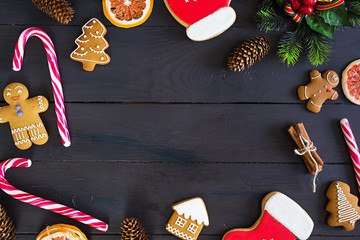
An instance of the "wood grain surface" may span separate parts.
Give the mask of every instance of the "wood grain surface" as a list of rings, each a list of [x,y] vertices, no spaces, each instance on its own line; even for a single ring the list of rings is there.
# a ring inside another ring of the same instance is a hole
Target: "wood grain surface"
[[[71,0],[76,12],[70,25],[60,25],[38,10],[30,0],[2,0],[0,4],[0,69],[1,73],[0,92],[10,82],[21,82],[27,86],[31,96],[44,95],[51,103],[48,111],[41,115],[50,137],[49,142],[43,146],[34,146],[23,152],[14,146],[8,124],[0,125],[0,159],[23,157],[32,159],[33,165],[29,168],[10,169],[6,176],[9,182],[20,189],[83,211],[109,223],[109,231],[103,233],[67,218],[20,202],[0,191],[0,201],[15,222],[18,240],[33,240],[43,228],[51,224],[64,223],[75,225],[85,232],[90,240],[120,240],[120,224],[125,217],[138,217],[153,240],[178,239],[165,231],[165,225],[172,212],[171,205],[187,198],[198,196],[204,198],[211,224],[202,230],[199,240],[221,239],[222,235],[231,228],[250,227],[261,214],[261,199],[270,191],[281,191],[296,201],[309,213],[316,225],[310,240],[360,239],[359,225],[351,232],[327,226],[326,191],[331,182],[337,180],[347,182],[355,195],[359,196],[349,154],[339,126],[340,119],[347,116],[356,137],[360,140],[360,108],[348,102],[338,85],[339,100],[326,102],[320,113],[316,114],[306,111],[306,102],[297,99],[296,87],[307,84],[312,67],[304,56],[294,68],[279,62],[276,53],[278,40],[284,31],[267,33],[259,31],[253,18],[257,8],[256,1],[233,0],[231,5],[237,13],[237,19],[233,27],[214,39],[203,42],[193,42],[186,37],[185,29],[173,19],[161,0],[155,1],[153,13],[143,25],[128,30],[115,27],[104,17],[100,0]],[[34,26],[44,29],[52,38],[57,52],[65,99],[65,105],[72,142],[71,148],[63,148],[57,129],[51,86],[45,51],[40,40],[33,38],[27,42],[22,71],[14,72],[11,68],[14,46],[19,35],[25,28]],[[81,26],[94,16],[106,25],[108,31],[105,37],[111,46],[107,51],[113,60],[106,66],[97,66],[93,72],[84,72],[80,62],[73,61],[68,57],[76,47],[74,41],[81,33]],[[230,51],[244,40],[255,35],[267,35],[271,40],[271,52],[263,61],[241,73],[230,72],[226,67],[226,60]],[[295,145],[286,129],[302,121],[325,163],[323,171],[318,176],[318,191],[312,194],[312,177],[307,171],[301,157],[294,154]],[[334,70],[340,75],[348,63],[360,57],[359,29],[347,29],[335,33],[336,42],[331,42],[332,55],[328,64],[317,67],[319,71]],[[7,105],[1,97],[0,106]],[[295,26],[287,26],[290,31]]]

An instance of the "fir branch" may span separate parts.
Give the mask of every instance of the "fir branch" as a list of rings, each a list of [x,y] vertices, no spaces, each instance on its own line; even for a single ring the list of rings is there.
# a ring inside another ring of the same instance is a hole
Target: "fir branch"
[[[257,12],[256,19],[258,28],[262,31],[266,30],[266,32],[275,30],[278,31],[283,28],[287,27],[287,19],[282,15],[280,15],[273,11],[268,9],[269,10],[261,10]]]
[[[308,30],[308,26],[306,29],[307,24],[303,22],[299,25],[298,26],[294,32],[286,32],[281,38],[279,42],[278,48],[279,48],[277,53],[280,58],[280,62],[287,63],[288,66],[292,65],[293,67],[298,60],[303,49],[303,40]]]
[[[276,6],[275,7],[276,2],[275,4],[274,0],[262,0],[260,4],[259,5],[259,10],[275,10],[275,8]]]
[[[353,0],[351,1],[349,0],[345,1],[345,2],[347,9],[348,14],[351,22],[353,25],[354,27],[356,24],[360,25],[360,0]]]
[[[324,37],[313,31],[309,31],[307,34],[305,42],[306,46],[307,54],[309,60],[312,65],[316,66],[321,65],[325,63],[329,60],[328,58],[331,52],[330,47],[328,43],[325,39]]]

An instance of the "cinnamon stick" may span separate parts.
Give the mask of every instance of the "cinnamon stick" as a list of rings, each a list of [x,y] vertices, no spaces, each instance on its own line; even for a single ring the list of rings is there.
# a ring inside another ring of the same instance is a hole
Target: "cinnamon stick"
[[[293,139],[299,149],[303,149],[305,147],[302,143],[299,135],[301,135],[307,140],[311,143],[311,141],[305,128],[303,124],[304,123],[299,123],[294,126],[291,126],[288,130],[289,133]],[[311,155],[314,158],[318,166],[318,172],[322,172],[322,166],[324,163],[316,151],[311,151],[311,154],[307,151],[303,156],[304,162],[310,174],[315,175],[316,173],[316,166],[312,159],[311,159]]]

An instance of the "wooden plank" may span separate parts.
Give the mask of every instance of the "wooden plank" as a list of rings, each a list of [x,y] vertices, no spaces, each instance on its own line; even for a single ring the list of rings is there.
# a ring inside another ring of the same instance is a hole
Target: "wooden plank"
[[[271,104],[267,105],[255,104],[107,104],[66,104],[66,109],[72,141],[72,145],[69,149],[62,147],[57,128],[54,110],[54,105],[50,105],[49,111],[41,115],[49,132],[50,140],[45,146],[34,146],[26,152],[17,149],[13,142],[8,124],[1,124],[0,129],[0,135],[4,144],[0,144],[0,160],[16,156],[30,156],[36,161],[96,161],[100,160],[117,161],[150,161],[211,162],[269,162],[299,164],[306,170],[301,157],[295,155],[293,151],[296,146],[287,132],[287,128],[292,124],[303,121],[311,138],[317,147],[318,152],[325,162],[325,170],[328,163],[352,163],[339,125],[340,118],[348,117],[356,137],[360,141],[360,126],[356,120],[360,118],[360,112],[352,105],[343,105],[340,112],[339,105],[329,105],[317,116],[304,110],[304,106],[296,105]]]
[[[47,16],[46,14],[37,9],[31,1],[22,1],[24,2],[17,1],[5,0],[0,3],[0,9],[2,9],[4,14],[0,14],[0,24],[40,25],[61,25]],[[92,17],[96,17],[108,27],[113,26],[105,17],[102,10],[102,1],[89,1],[83,2],[74,0],[70,1],[75,11],[73,19],[68,25],[82,25]],[[154,1],[153,11],[148,20],[138,28],[153,26],[165,26],[178,27],[186,30],[178,23],[177,23],[166,8],[163,1]],[[232,1],[231,5],[237,13],[238,16],[234,26],[255,26],[254,18],[257,7],[256,1],[247,2],[245,1]]]
[[[62,147],[57,128],[54,110],[54,105],[50,105],[49,111],[41,115],[49,132],[50,140],[45,146],[34,146],[26,152],[17,149],[13,142],[8,124],[1,124],[0,129],[0,134],[3,144],[0,145],[0,160],[16,156],[30,156],[36,161],[60,161],[64,160],[79,161],[96,161],[100,160],[117,161],[144,161],[217,162],[278,162],[304,165],[301,157],[295,155],[293,151],[296,146],[287,132],[287,127],[298,122],[304,122],[310,136],[318,148],[318,152],[325,162],[325,170],[328,163],[352,163],[339,125],[340,118],[348,117],[355,135],[359,139],[360,124],[355,120],[360,119],[360,113],[354,106],[350,105],[329,105],[317,116],[304,110],[304,106],[299,105],[259,104],[111,104],[66,104],[66,109],[72,141],[72,145],[69,149]]]
[[[52,162],[34,162],[30,169],[22,168],[9,170],[6,176],[9,182],[21,189],[32,193],[79,209],[109,223],[109,230],[106,234],[118,234],[121,221],[126,217],[137,216],[150,234],[167,234],[164,227],[172,212],[171,205],[184,199],[196,196],[202,197],[206,204],[210,221],[210,226],[203,229],[201,234],[210,235],[222,235],[229,229],[240,227],[249,227],[255,222],[260,214],[260,204],[263,197],[271,191],[281,191],[296,201],[309,213],[315,224],[314,235],[347,236],[360,236],[359,228],[349,232],[339,228],[332,228],[326,225],[326,219],[329,215],[324,209],[327,203],[325,193],[331,181],[338,180],[348,183],[352,189],[352,193],[357,195],[357,189],[352,167],[348,165],[330,165],[320,174],[318,184],[317,193],[312,193],[311,177],[303,171],[303,167],[299,165],[271,164],[209,164],[201,163],[197,164],[177,163],[135,163],[83,162],[65,161],[60,163]],[[15,200],[1,192],[0,197],[10,215],[15,219],[18,233],[35,234],[42,229],[44,225],[62,222],[78,226],[86,233],[99,234],[101,233],[69,219]]]
[[[65,100],[69,102],[134,102],[233,103],[290,103],[306,105],[305,101],[299,101],[297,97],[296,88],[300,85],[306,84],[309,80],[309,71],[314,68],[304,59],[295,67],[287,68],[285,64],[280,63],[276,55],[276,45],[281,33],[277,32],[268,34],[272,41],[272,49],[270,54],[260,63],[242,73],[232,73],[226,69],[226,60],[230,51],[238,44],[247,38],[260,34],[256,28],[233,28],[217,38],[201,43],[191,41],[187,39],[183,28],[154,27],[150,28],[136,28],[129,30],[110,28],[106,37],[111,45],[108,51],[112,58],[111,63],[105,66],[97,66],[93,72],[85,72],[82,68],[82,64],[71,60],[69,56],[76,46],[73,41],[81,34],[81,28],[77,26],[70,26],[65,28],[61,26],[44,26],[43,29],[52,37],[57,50],[61,75],[64,88]],[[31,92],[39,91],[51,98],[52,92],[45,52],[39,39],[31,39],[26,47],[23,68],[20,72],[12,72],[11,65],[15,43],[24,26],[14,26],[0,25],[0,30],[7,33],[0,36],[0,45],[9,47],[0,48],[0,69],[2,73],[1,90],[11,81],[18,81],[23,82],[30,88]],[[320,72],[331,68],[340,73],[349,62],[357,58],[356,30],[347,30],[342,33],[342,41],[332,43],[334,47],[331,61],[327,66],[319,67]],[[336,87],[340,95],[338,100],[328,102],[328,104],[351,104],[343,95],[340,87]],[[345,48],[349,45],[354,48]]]

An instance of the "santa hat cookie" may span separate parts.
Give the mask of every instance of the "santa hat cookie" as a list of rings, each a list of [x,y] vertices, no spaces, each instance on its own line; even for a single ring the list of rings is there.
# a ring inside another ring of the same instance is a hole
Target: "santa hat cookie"
[[[214,1],[200,0],[164,0],[165,3],[169,11],[178,22],[187,28],[186,33],[189,38],[194,41],[202,41],[210,39],[217,36],[227,30],[235,21],[236,17],[236,13],[229,5],[231,0],[218,0]]]
[[[188,199],[175,204],[171,207],[174,211],[168,222],[166,226],[166,230],[176,236],[184,240],[196,240],[200,233],[204,225],[207,226],[209,225],[209,220],[207,212],[204,201],[198,197]]]
[[[308,239],[313,229],[314,223],[308,214],[294,201],[285,195],[279,192],[273,192],[266,195],[262,202],[262,208],[263,210],[261,215],[257,222],[251,228],[235,229],[229,231],[224,235],[223,240],[255,240],[262,239],[293,240],[297,239],[302,240]]]

